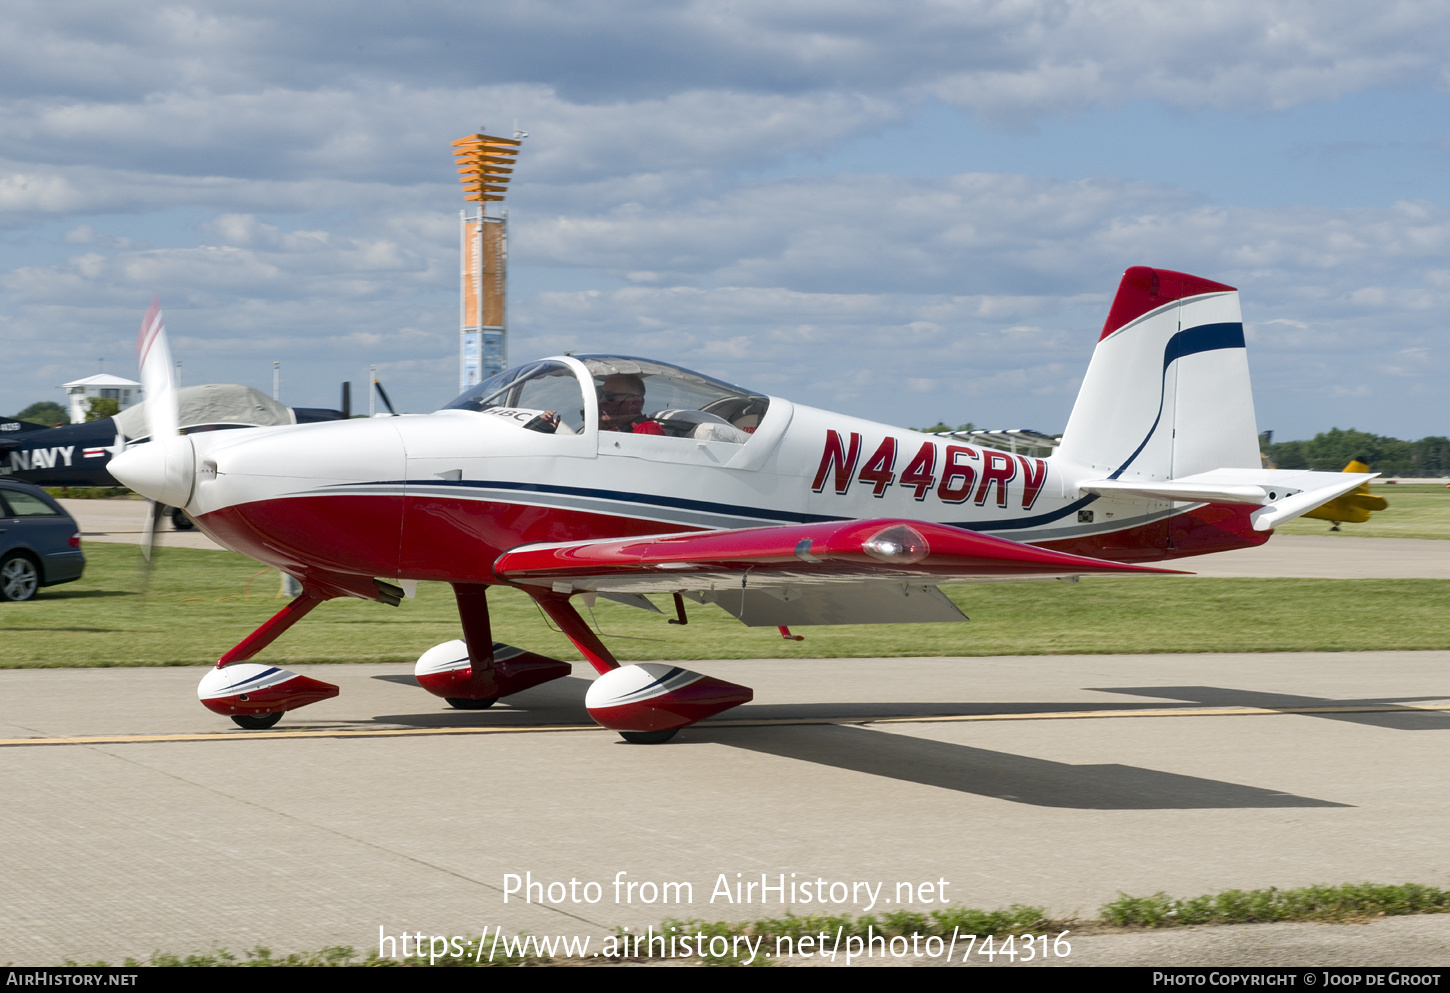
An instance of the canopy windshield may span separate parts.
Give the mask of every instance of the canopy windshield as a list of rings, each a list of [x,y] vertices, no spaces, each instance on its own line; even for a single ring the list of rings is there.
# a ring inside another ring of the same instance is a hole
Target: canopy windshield
[[[637,357],[598,355],[573,356],[586,368],[592,381],[581,385],[572,366],[557,360],[546,360],[506,370],[468,390],[444,408],[483,411],[520,408],[557,414],[561,421],[560,432],[576,433],[584,428],[585,390],[590,394],[590,402],[597,405],[601,398],[615,403],[619,397],[635,397],[631,420],[656,422],[664,435],[743,443],[759,424],[768,406],[767,397],[673,365]],[[612,409],[604,412],[600,423],[603,430],[622,430],[627,428],[610,425]]]
[[[556,412],[567,433],[581,431],[584,424],[584,402],[582,389],[574,369],[564,363],[556,361],[541,361],[512,368],[479,383],[448,404],[444,409],[461,409],[481,412],[504,409],[518,409]]]

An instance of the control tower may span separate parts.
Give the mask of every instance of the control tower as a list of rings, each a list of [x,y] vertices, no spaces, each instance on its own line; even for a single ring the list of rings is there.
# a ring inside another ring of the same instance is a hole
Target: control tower
[[[516,131],[514,138],[495,137],[480,132],[452,142],[465,199],[478,205],[460,211],[461,261],[460,330],[460,392],[503,370],[507,364],[506,321],[507,250],[506,211],[499,216],[487,216],[489,202],[502,202],[524,134]]]

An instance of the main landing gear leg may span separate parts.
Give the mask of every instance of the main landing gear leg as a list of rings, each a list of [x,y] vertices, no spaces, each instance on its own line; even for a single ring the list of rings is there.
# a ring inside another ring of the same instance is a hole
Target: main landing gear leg
[[[216,666],[204,676],[198,688],[198,695],[204,706],[216,713],[231,717],[236,724],[248,730],[263,730],[277,724],[283,712],[336,696],[339,691],[337,686],[279,668],[248,662],[326,598],[304,588],[304,592],[221,657]]]
[[[526,591],[558,626],[601,676],[620,668],[619,664],[595,633],[583,620],[571,602],[569,594],[561,594],[548,590],[526,587]]]
[[[621,666],[585,622],[570,601],[570,595],[533,587],[524,588],[599,673],[586,696],[586,707],[596,723],[620,733],[627,742],[649,745],[668,741],[681,728],[753,699],[753,691],[744,687],[670,665],[649,663]]]
[[[415,679],[428,691],[445,699],[451,707],[461,710],[487,710],[497,699],[570,674],[571,666],[567,663],[538,655],[492,640],[490,617],[486,599],[488,586],[482,584],[454,583],[453,587],[465,639],[441,644],[424,653],[415,667]]]

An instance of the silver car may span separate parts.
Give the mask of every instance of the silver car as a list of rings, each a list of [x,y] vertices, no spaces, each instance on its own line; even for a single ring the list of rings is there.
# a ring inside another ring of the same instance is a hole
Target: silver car
[[[80,534],[75,520],[39,487],[14,481],[0,481],[0,601],[24,601],[33,599],[40,588],[81,579],[86,562],[80,547]]]

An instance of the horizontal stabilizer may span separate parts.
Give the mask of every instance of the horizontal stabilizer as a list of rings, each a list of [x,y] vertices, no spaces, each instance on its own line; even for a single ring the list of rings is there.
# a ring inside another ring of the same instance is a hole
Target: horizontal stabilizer
[[[1269,490],[1262,486],[1249,484],[1218,484],[1180,480],[1153,482],[1149,481],[1095,480],[1080,485],[1082,492],[1105,496],[1129,496],[1185,502],[1248,504],[1260,505],[1267,502]]]
[[[1249,516],[1256,531],[1264,531],[1272,529],[1290,521],[1352,490],[1377,475],[1323,473],[1314,475],[1331,476],[1350,476],[1349,480],[1304,491],[1254,512]]]
[[[1170,480],[1122,479],[1093,480],[1080,485],[1083,492],[1106,497],[1132,497],[1194,503],[1248,504],[1261,506],[1251,516],[1255,530],[1269,530],[1306,513],[1366,483],[1379,474],[1318,472],[1304,470],[1218,469]]]

